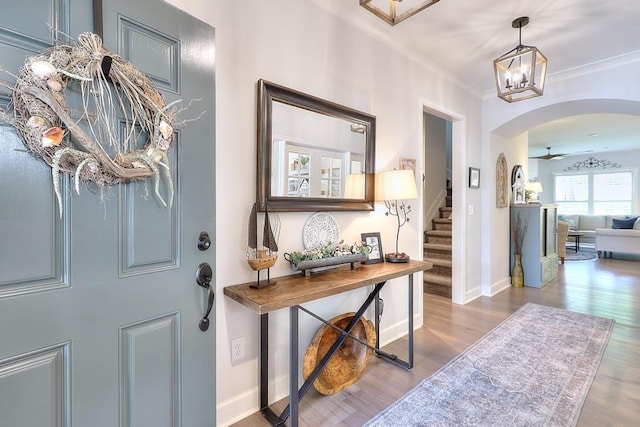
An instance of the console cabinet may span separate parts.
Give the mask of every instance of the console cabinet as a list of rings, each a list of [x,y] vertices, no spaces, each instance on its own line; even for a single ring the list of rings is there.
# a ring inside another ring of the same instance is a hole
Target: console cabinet
[[[523,242],[522,259],[525,286],[535,287],[539,288],[547,284],[557,276],[558,262],[556,237],[557,239],[557,213],[556,206],[552,204],[524,204],[520,205],[511,205],[510,210],[510,226],[512,231],[519,214],[522,220],[529,222]],[[511,239],[510,254],[511,259],[510,266],[510,272],[513,267],[514,261],[514,244],[511,232]]]

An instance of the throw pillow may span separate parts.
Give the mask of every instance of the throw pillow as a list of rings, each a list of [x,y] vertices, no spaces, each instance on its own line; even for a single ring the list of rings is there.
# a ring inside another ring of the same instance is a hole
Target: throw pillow
[[[558,214],[558,220],[564,221],[569,223],[569,230],[575,230],[576,228],[576,224],[574,219],[569,219],[564,215],[560,214],[559,216]]]
[[[635,223],[638,218],[639,217],[635,217],[633,218],[623,219],[619,219],[613,218],[612,221],[612,229],[633,229]]]

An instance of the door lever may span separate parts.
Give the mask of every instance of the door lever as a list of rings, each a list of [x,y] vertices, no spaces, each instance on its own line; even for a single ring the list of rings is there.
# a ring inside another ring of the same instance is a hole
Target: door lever
[[[208,263],[201,263],[198,267],[196,271],[196,282],[199,286],[203,287],[208,290],[207,303],[207,308],[202,318],[199,323],[199,327],[201,331],[205,331],[209,329],[210,322],[208,318],[212,309],[214,301],[214,291],[210,284],[213,274],[211,267]]]

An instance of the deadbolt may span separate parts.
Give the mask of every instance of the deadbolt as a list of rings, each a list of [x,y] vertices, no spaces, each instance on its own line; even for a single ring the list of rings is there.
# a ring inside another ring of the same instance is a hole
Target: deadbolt
[[[198,245],[199,250],[204,251],[208,250],[210,248],[211,244],[211,240],[207,232],[206,231],[202,231],[199,236]]]

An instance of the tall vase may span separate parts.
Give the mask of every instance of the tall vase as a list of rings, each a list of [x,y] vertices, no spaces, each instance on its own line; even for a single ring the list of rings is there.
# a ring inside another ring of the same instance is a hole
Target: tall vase
[[[521,254],[514,254],[514,265],[511,272],[511,281],[512,287],[524,287],[524,277],[521,259]]]

